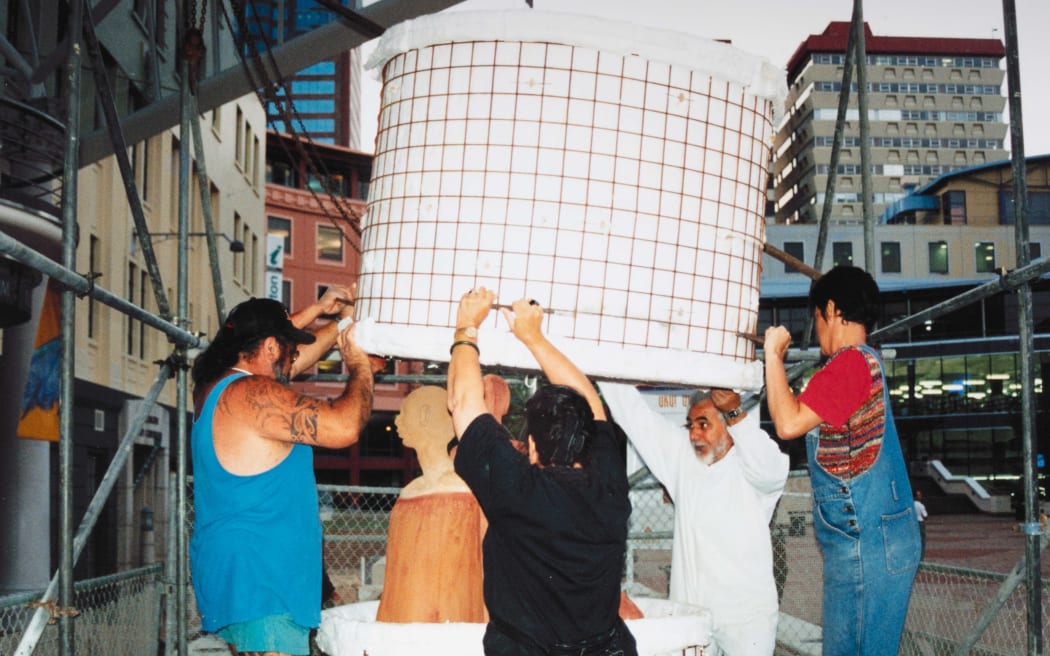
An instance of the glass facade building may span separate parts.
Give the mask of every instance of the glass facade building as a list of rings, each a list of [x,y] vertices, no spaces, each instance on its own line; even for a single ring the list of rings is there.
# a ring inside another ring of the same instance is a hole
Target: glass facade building
[[[294,73],[266,104],[268,127],[278,132],[301,134],[317,142],[352,147],[351,96],[355,82],[354,67],[357,59],[348,51],[333,59],[316,63]],[[246,28],[251,36],[254,47],[260,52],[338,19],[335,14],[312,0],[259,0],[245,4]],[[352,9],[360,9],[360,0],[342,0],[343,5]]]

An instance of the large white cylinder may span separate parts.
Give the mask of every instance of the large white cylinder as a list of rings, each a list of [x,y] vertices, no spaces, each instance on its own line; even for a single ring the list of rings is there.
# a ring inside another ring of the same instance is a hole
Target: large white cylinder
[[[527,296],[550,310],[544,331],[588,375],[607,378],[756,389],[763,383],[753,347],[737,333],[756,329],[773,106],[784,76],[763,60],[726,45],[694,36],[590,17],[529,11],[440,13],[399,24],[384,34],[370,64],[382,68],[383,88],[369,205],[363,228],[357,338],[371,352],[410,358],[447,361],[459,297],[477,285],[495,289],[502,304]],[[481,329],[482,364],[534,369],[531,355],[507,333],[505,321],[494,313]]]

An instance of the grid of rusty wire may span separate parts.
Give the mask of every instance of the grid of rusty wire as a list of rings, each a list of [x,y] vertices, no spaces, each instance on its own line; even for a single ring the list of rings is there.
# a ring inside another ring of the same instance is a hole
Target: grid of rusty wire
[[[754,350],[735,333],[754,329],[757,311],[771,109],[769,101],[751,96],[741,87],[681,67],[569,45],[476,40],[438,45],[403,52],[386,63],[370,203],[362,238],[363,263],[359,294],[364,313],[382,323],[449,327],[460,294],[480,284],[497,289],[502,299],[532,297],[553,310],[548,328],[552,334],[599,343],[696,351],[750,361]]]

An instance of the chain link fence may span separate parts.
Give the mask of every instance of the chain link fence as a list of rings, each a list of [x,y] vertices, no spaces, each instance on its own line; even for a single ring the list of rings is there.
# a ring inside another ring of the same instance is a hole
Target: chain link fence
[[[345,603],[378,599],[382,586],[382,576],[390,512],[400,493],[400,488],[380,487],[350,487],[319,484],[318,490],[324,536],[324,564],[338,599]]]
[[[812,529],[811,497],[806,489],[808,478],[792,477],[771,524],[775,576],[781,607],[777,654],[791,655],[821,654],[822,557]],[[347,488],[339,486],[318,486],[325,529],[325,552],[327,571],[344,603],[377,598],[381,590],[382,563],[389,512],[400,490],[396,488]],[[995,598],[1007,575],[923,562],[916,579],[900,654],[915,656],[954,653],[957,646],[966,640]],[[633,508],[625,567],[625,588],[631,596],[666,597],[668,593],[674,520],[674,508],[657,482],[650,478],[635,483],[631,492]],[[1022,583],[1008,597],[970,653],[989,655],[1025,654],[1026,650],[1026,590]],[[1045,635],[1049,634],[1044,621],[1050,612],[1050,580],[1044,580],[1042,602]]]
[[[52,656],[60,653],[58,613],[77,612],[74,627],[74,645],[77,654],[116,656],[140,656],[157,653],[163,638],[162,600],[164,589],[162,566],[158,564],[110,576],[77,582],[74,587],[74,608],[69,610],[48,606],[54,622],[46,626],[33,654],[39,656]],[[0,654],[14,654],[44,592],[39,590],[0,597]]]
[[[916,579],[900,654],[913,656],[955,653],[960,643],[974,641],[973,654],[1001,656],[1026,654],[1027,627],[1026,592],[1023,583],[1010,593],[978,639],[973,631],[994,601],[1008,575],[923,562]],[[164,642],[163,607],[165,583],[161,564],[82,582],[75,585],[75,638],[77,653],[133,656],[158,653]],[[324,562],[340,604],[379,598],[381,588],[389,513],[401,489],[319,485],[320,514],[325,532]],[[775,576],[781,601],[781,619],[778,631],[778,655],[820,654],[822,559],[813,533],[809,494],[795,489],[802,483],[793,477],[771,524]],[[631,596],[667,597],[668,591],[674,511],[659,485],[649,478],[632,486],[632,513],[625,570],[625,587]],[[14,653],[43,591],[0,596],[0,654]],[[47,626],[34,654],[49,656],[58,653],[58,625]],[[187,595],[187,628],[190,642],[202,634],[191,588]],[[1050,613],[1050,580],[1042,581],[1042,615],[1047,636],[1046,619]],[[192,494],[187,528],[192,532]]]

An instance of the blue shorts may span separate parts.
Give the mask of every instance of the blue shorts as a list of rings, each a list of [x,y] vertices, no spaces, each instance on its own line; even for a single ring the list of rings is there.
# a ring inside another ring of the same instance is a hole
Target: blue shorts
[[[276,652],[298,656],[308,656],[310,652],[309,639],[310,629],[294,622],[290,614],[281,614],[268,616],[245,622],[231,624],[219,630],[217,634],[236,648],[238,652]]]

